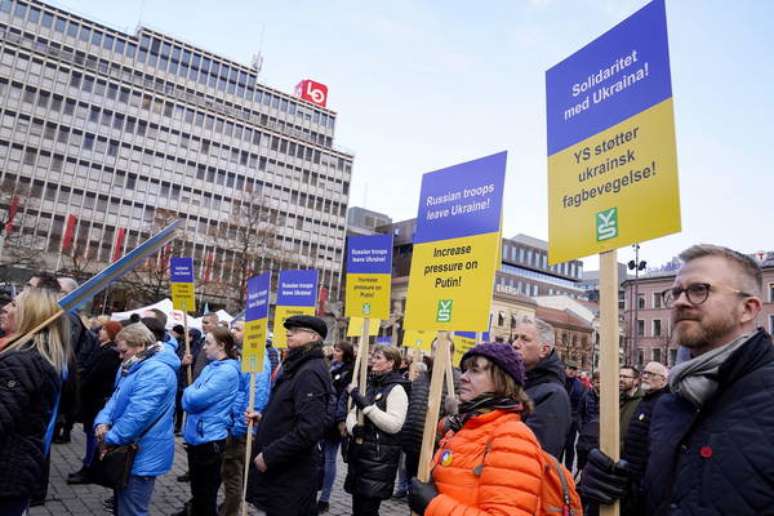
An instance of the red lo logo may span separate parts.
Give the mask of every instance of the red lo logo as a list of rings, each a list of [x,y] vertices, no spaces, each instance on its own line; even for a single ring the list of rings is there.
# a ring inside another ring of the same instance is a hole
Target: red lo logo
[[[307,79],[308,80],[303,80],[296,85],[296,95],[305,100],[309,101],[322,107],[325,107],[327,102],[328,89],[326,85]]]

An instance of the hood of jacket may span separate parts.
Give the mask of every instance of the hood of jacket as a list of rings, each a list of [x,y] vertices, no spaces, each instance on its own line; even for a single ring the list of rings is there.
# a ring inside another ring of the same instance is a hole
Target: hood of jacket
[[[558,383],[564,387],[566,376],[564,370],[564,365],[555,350],[552,350],[550,354],[542,360],[532,369],[527,372],[527,377],[525,387],[528,389],[537,385],[548,383]]]

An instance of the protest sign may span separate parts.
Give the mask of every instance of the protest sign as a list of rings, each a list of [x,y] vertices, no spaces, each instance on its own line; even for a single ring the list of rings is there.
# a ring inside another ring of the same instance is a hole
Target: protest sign
[[[360,337],[363,333],[363,327],[364,321],[368,321],[368,336],[377,336],[379,332],[380,320],[376,319],[366,319],[359,317],[351,317],[348,326],[346,337]]]
[[[192,257],[172,257],[170,260],[170,286],[174,309],[186,312],[196,312],[194,278],[194,266]]]
[[[316,306],[318,285],[318,272],[314,270],[288,270],[280,271],[278,283],[277,300],[273,324],[274,338],[273,343],[276,348],[287,348],[287,334],[283,324],[286,319],[295,315],[314,315]]]
[[[266,345],[267,329],[271,276],[268,272],[251,278],[247,282],[247,296],[245,314],[245,321],[241,362],[243,372],[257,373],[263,370],[264,357]]]
[[[349,317],[365,317],[385,320],[389,318],[392,257],[392,235],[349,236],[347,240],[347,261],[345,315]]]

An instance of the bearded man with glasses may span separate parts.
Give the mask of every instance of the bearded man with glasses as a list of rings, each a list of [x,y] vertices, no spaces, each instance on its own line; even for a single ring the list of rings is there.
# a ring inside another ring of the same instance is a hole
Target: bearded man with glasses
[[[585,498],[607,503],[632,494],[632,489],[639,489],[648,515],[731,514],[737,516],[770,514],[774,505],[774,353],[771,337],[761,328],[756,329],[756,319],[761,310],[761,268],[752,258],[730,249],[712,245],[696,245],[679,255],[684,263],[674,281],[673,287],[663,293],[665,305],[670,308],[675,341],[691,351],[691,359],[674,366],[669,375],[669,392],[660,398],[654,409],[649,431],[647,464],[643,481],[632,486],[636,473],[625,459],[616,463],[598,450],[592,451],[580,485]]]

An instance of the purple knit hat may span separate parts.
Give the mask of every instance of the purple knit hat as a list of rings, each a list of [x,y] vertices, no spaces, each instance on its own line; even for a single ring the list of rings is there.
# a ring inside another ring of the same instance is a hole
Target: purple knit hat
[[[499,366],[507,375],[511,376],[518,385],[524,386],[525,375],[523,362],[520,354],[509,344],[497,343],[480,343],[469,350],[464,354],[460,362],[460,367],[469,358],[475,356],[483,356]]]

